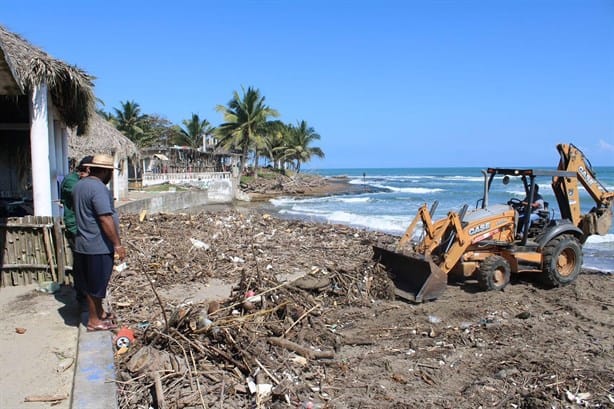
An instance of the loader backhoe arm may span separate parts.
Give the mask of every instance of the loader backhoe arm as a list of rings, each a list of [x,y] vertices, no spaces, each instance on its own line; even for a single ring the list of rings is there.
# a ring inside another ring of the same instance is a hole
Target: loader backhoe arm
[[[419,221],[422,221],[423,229],[428,238],[432,240],[433,236],[433,227],[431,215],[425,203],[419,209],[416,217],[412,221],[399,241],[396,250],[400,251],[405,248],[408,242],[410,242]]]
[[[575,225],[581,228],[587,236],[591,234],[606,234],[612,224],[612,205],[614,201],[614,192],[609,192],[597,179],[590,163],[579,148],[571,144],[560,144],[556,146],[561,158],[557,169],[577,173],[577,178],[561,177],[553,177],[552,186],[558,202],[562,217],[568,219]],[[578,179],[597,205],[586,215],[581,214]]]
[[[420,207],[416,216],[409,225],[394,251],[373,245],[375,259],[386,266],[396,287],[395,294],[403,298],[418,302],[437,298],[444,290],[447,284],[447,274],[460,259],[468,243],[467,234],[463,231],[461,217],[458,213],[449,212],[447,217],[433,222],[432,213],[437,206],[435,202],[430,212],[425,203]],[[420,239],[416,240],[414,233],[420,221],[422,225],[423,233]],[[466,208],[461,211],[462,215]]]
[[[448,212],[447,222],[441,232],[449,232],[446,238],[441,237],[441,241],[446,241],[446,250],[443,257],[443,263],[440,264],[440,268],[447,274],[456,264],[460,260],[468,245],[469,241],[466,233],[463,228],[461,220],[458,213],[454,212]],[[448,225],[452,227],[452,229],[448,229]]]
[[[397,253],[406,250],[423,254],[431,254],[440,255],[438,265],[447,274],[461,257],[465,249],[467,240],[466,233],[464,232],[459,214],[455,212],[449,212],[446,218],[433,222],[431,213],[425,204],[420,207],[416,216],[412,221],[401,238],[396,248]],[[421,221],[424,233],[424,237],[419,242],[412,242],[413,235],[419,221]],[[414,248],[408,248],[408,244],[412,244]]]

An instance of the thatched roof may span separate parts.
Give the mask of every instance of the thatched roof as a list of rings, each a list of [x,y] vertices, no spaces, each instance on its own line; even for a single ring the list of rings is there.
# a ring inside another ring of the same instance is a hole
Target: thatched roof
[[[27,95],[35,86],[45,82],[48,87],[53,102],[68,127],[76,129],[79,136],[87,131],[88,122],[94,111],[95,101],[93,90],[93,77],[77,67],[69,65],[52,57],[23,38],[0,25],[0,94],[9,95]]]
[[[138,149],[134,143],[126,137],[109,122],[98,114],[94,113],[90,119],[90,128],[86,135],[77,136],[74,131],[69,131],[69,157],[78,161],[84,156],[102,153],[111,154],[116,153],[121,157],[131,157],[138,156]]]

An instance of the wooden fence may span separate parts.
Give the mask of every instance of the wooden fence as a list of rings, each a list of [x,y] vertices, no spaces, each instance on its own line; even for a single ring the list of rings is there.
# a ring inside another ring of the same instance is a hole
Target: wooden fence
[[[25,216],[27,217],[0,218],[0,255],[1,287],[31,284],[34,280],[39,283],[47,281],[53,281],[59,283],[68,283],[65,271],[72,268],[72,254],[64,235],[64,229],[60,218],[41,216]]]

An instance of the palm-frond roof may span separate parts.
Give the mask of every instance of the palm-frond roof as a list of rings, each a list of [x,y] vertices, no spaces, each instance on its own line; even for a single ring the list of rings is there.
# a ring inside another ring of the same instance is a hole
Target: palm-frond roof
[[[119,157],[126,157],[131,158],[139,155],[139,151],[136,145],[118,130],[108,121],[95,112],[90,119],[90,124],[88,132],[84,135],[76,136],[74,130],[69,131],[70,134],[68,139],[69,145],[68,157],[79,161],[83,156],[103,153],[111,155],[117,153]]]
[[[89,121],[93,116],[95,101],[93,90],[93,77],[77,67],[66,63],[52,57],[23,38],[0,25],[0,90],[0,94],[9,95],[24,95],[29,93],[34,87],[43,83],[47,84],[53,103],[57,109],[68,127],[75,128],[78,135],[84,134],[87,130]]]

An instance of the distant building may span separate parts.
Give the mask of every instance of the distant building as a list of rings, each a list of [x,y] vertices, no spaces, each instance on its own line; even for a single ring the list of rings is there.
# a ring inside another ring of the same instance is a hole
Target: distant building
[[[239,154],[220,149],[216,149],[213,145],[209,146],[209,150],[204,152],[200,149],[194,149],[190,147],[174,145],[174,146],[145,147],[140,149],[141,159],[141,163],[143,174],[154,173],[190,173],[213,172],[225,172],[230,171],[232,164],[238,161]]]

